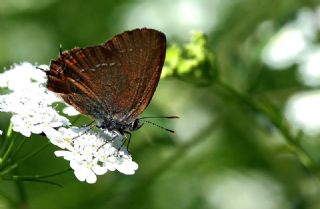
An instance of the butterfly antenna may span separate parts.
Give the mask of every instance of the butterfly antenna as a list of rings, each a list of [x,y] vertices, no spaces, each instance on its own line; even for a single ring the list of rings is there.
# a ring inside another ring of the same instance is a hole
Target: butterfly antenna
[[[146,119],[159,118],[174,119],[179,119],[179,116],[154,116],[150,117],[142,117],[139,119]]]
[[[62,56],[62,44],[60,44],[59,47],[59,55]]]
[[[166,131],[173,133],[174,133],[176,132],[170,129],[168,129],[159,125],[154,123],[150,121],[142,120],[142,122],[145,122],[160,128]]]
[[[36,65],[36,69],[38,69],[42,71],[47,74],[48,74],[49,71],[44,69],[37,66]]]

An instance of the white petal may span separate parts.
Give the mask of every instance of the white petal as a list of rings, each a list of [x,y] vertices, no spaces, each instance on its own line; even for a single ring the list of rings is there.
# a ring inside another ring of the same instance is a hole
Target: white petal
[[[0,135],[2,135],[3,131],[1,129],[0,131]]]
[[[96,165],[92,167],[93,172],[98,175],[102,175],[106,173],[108,170],[108,168],[107,167],[103,167]]]
[[[92,184],[96,182],[97,178],[94,172],[90,170],[90,171],[87,172],[86,182],[90,184]]]
[[[52,137],[56,137],[54,136],[58,137],[61,137],[61,133],[53,128],[51,127],[45,127],[43,131],[49,139],[50,135]]]
[[[30,130],[24,127],[18,126],[17,126],[14,124],[13,123],[13,128],[12,128],[15,132],[19,132],[23,135],[27,137],[30,137],[31,135],[31,134]]]
[[[76,177],[79,181],[83,181],[82,182],[86,180],[87,176],[87,174],[82,172],[79,170],[75,170],[74,173]]]
[[[131,167],[132,169],[137,170],[139,166],[138,165],[136,162],[132,161],[130,161]]]
[[[81,171],[85,173],[87,172],[88,168],[82,164],[78,163],[80,162],[73,160],[71,161],[70,162],[70,167],[75,170]]]
[[[104,165],[107,169],[111,171],[115,171],[116,169],[116,168],[115,164],[114,164],[110,162],[105,162]]]
[[[30,127],[30,131],[33,133],[38,134],[42,133],[44,129],[44,126],[41,124],[33,126]]]
[[[54,127],[54,128],[63,126],[64,124],[64,122],[60,121],[55,121],[50,123],[50,127]]]
[[[70,116],[75,116],[80,114],[75,108],[71,106],[67,106],[67,107],[63,109],[63,113]]]
[[[58,131],[52,128],[53,129],[47,129],[45,132],[45,133],[47,137],[50,141],[53,144],[57,146],[58,146],[63,149],[65,148],[64,143],[64,141],[61,133]]]
[[[121,165],[116,167],[118,171],[124,174],[128,175],[132,175],[134,174],[136,169],[138,168],[138,164],[132,161],[124,161]]]
[[[10,120],[11,122],[12,124],[13,122],[13,125],[17,124],[15,125],[19,125],[24,121],[21,119],[22,118],[16,115],[13,115]]]
[[[72,160],[73,158],[72,152],[68,151],[60,150],[59,151],[55,151],[54,154],[58,157],[62,157],[67,160]]]

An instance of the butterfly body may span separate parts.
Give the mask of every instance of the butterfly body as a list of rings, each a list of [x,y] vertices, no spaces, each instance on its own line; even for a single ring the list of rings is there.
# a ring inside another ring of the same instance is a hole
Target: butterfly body
[[[122,134],[128,131],[134,131],[138,129],[142,126],[138,117],[143,112],[150,102],[159,81],[165,57],[166,45],[166,39],[164,34],[158,31],[151,29],[144,28],[125,32],[115,36],[110,40],[103,44],[84,48],[76,48],[61,53],[58,59],[52,61],[50,65],[50,69],[47,73],[48,79],[48,89],[59,94],[66,102],[74,107],[80,112],[91,117],[96,120],[98,127],[112,131],[115,130]]]
[[[98,122],[97,127],[111,131],[115,130],[119,132],[119,133],[123,135],[126,132],[130,132],[135,131],[142,127],[143,124],[142,123],[141,124],[139,119],[135,119],[133,122],[129,123],[125,123],[121,122],[111,119],[107,119],[100,122]]]

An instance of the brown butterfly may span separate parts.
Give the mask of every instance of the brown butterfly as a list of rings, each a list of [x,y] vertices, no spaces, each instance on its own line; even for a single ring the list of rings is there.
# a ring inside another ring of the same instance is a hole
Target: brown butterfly
[[[142,125],[138,117],[148,106],[158,84],[164,62],[166,51],[166,38],[164,34],[156,30],[144,28],[124,32],[115,36],[110,40],[103,44],[84,48],[75,48],[67,51],[61,52],[58,59],[51,61],[50,69],[47,73],[48,79],[47,88],[51,91],[58,93],[66,102],[82,113],[92,117],[96,120],[97,127],[111,131],[117,131],[122,134],[139,129]]]

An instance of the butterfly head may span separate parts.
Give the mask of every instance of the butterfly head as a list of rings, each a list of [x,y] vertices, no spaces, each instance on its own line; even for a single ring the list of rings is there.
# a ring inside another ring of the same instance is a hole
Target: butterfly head
[[[128,123],[122,122],[112,119],[106,119],[108,120],[104,120],[97,123],[97,127],[101,128],[102,129],[106,129],[110,131],[114,131],[113,130],[117,131],[121,134],[124,135],[124,133],[129,131],[130,132],[135,131],[141,128],[143,124],[144,123],[141,123],[139,119],[136,119],[132,122]]]

